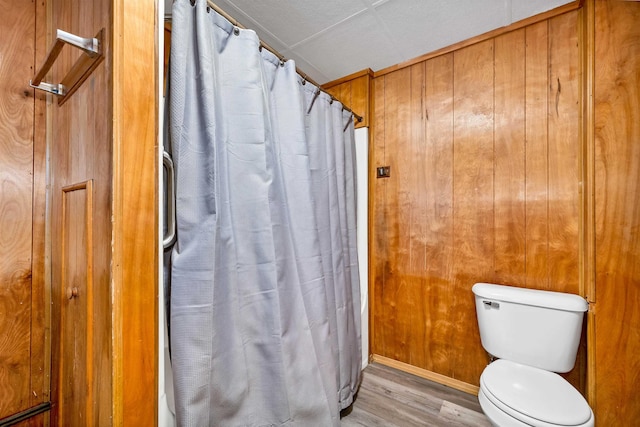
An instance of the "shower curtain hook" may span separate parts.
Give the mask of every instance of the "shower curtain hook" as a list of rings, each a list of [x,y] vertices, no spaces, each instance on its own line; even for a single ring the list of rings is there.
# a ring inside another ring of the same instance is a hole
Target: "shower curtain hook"
[[[350,124],[353,119],[353,115],[350,115],[348,120],[347,121],[347,122],[343,130],[343,132],[347,132],[346,131]]]
[[[311,103],[308,109],[307,114],[309,114],[317,98],[320,94],[321,92],[320,88],[317,88],[317,90],[315,93]]]

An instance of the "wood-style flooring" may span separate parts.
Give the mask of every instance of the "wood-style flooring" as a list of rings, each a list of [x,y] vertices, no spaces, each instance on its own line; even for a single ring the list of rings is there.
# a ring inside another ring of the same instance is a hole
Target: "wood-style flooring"
[[[347,427],[357,426],[378,427],[444,426],[465,427],[492,427],[482,412],[477,397],[451,388],[374,362],[365,368],[361,385],[353,405],[342,412],[341,425]]]

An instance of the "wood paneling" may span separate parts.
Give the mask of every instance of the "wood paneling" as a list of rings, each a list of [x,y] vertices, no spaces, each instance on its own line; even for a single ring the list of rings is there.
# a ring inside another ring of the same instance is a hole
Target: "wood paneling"
[[[98,420],[93,417],[94,404],[93,347],[94,343],[93,336],[95,328],[93,317],[93,246],[92,227],[94,214],[92,181],[85,182],[62,188],[61,196],[62,220],[60,250],[61,262],[60,282],[62,287],[59,297],[60,310],[59,351],[60,357],[59,361],[58,394],[60,398],[57,419],[58,424],[67,426],[93,424]]]
[[[494,250],[495,282],[506,283],[523,286],[522,278],[526,276],[526,210],[525,187],[526,183],[525,172],[526,147],[525,130],[526,89],[525,74],[526,54],[525,29],[520,29],[495,38],[494,83],[494,142],[494,231],[495,245]]]
[[[484,281],[578,293],[579,121],[577,14],[575,10],[453,51],[375,78],[373,84],[373,166],[391,165],[391,177],[372,181],[372,352],[476,387],[487,358],[480,342],[471,287],[474,283]],[[584,349],[569,380],[580,389],[584,388]]]
[[[364,119],[360,122],[355,122],[355,128],[368,127],[370,123],[370,86],[372,71],[369,69],[361,71],[332,82],[322,85],[323,89],[336,98],[355,113]]]
[[[0,226],[0,356],[0,419],[25,410],[46,398],[47,387],[44,380],[46,358],[44,340],[45,332],[44,273],[44,156],[42,131],[33,125],[35,114],[42,114],[42,109],[34,109],[34,91],[28,86],[28,79],[34,72],[34,60],[41,54],[35,50],[36,42],[42,39],[43,31],[36,31],[36,20],[43,18],[43,7],[33,2],[15,2],[0,1],[4,16],[0,24]]]
[[[640,402],[637,391],[640,378],[640,227],[640,84],[640,3],[617,1],[595,1],[595,187],[596,247],[595,342],[589,344],[595,346],[595,407],[597,426],[636,425],[640,417]]]
[[[105,59],[75,93],[61,106],[54,103],[50,106],[51,120],[50,151],[51,203],[51,252],[52,346],[52,425],[108,425],[112,424],[111,397],[111,264],[112,218],[111,213],[112,173],[112,110],[110,101],[112,56],[111,51],[111,1],[95,0],[80,3],[68,0],[52,0],[49,6],[52,12],[50,31],[58,28],[85,37],[92,36],[102,28],[106,29],[103,47]],[[74,225],[71,229],[64,221],[63,212],[66,208],[79,215],[82,211],[81,206],[87,199],[86,191],[74,191],[68,195],[71,206],[65,207],[62,195],[65,188],[86,181],[92,181],[93,214],[91,223],[84,227],[86,217],[79,218],[67,217]],[[67,289],[72,287],[72,276],[63,274],[70,266],[65,258],[65,254],[76,259],[78,278],[86,274],[87,291],[70,301],[66,298]],[[68,71],[80,54],[76,49],[63,49],[51,73],[51,79],[58,82]],[[84,341],[86,346],[70,365],[65,344]],[[92,245],[87,246],[83,239],[70,237],[82,235],[82,231],[93,236]],[[74,332],[74,324],[83,325],[88,318],[87,330]],[[78,394],[83,384],[92,386],[80,398]],[[83,266],[91,264],[93,269],[85,271]],[[90,292],[93,298],[86,299]]]
[[[157,255],[158,249],[157,174],[158,61],[156,17],[156,2],[152,0],[134,2],[95,0],[79,3],[68,0],[52,0],[50,6],[52,13],[50,30],[58,28],[83,36],[94,35],[101,27],[106,29],[103,48],[105,59],[63,106],[51,105],[51,193],[57,195],[79,182],[92,182],[83,193],[92,193],[92,221],[83,226],[79,207],[88,200],[80,189],[72,190],[63,204],[62,197],[52,197],[52,325],[54,338],[52,366],[52,425],[154,425],[157,415]],[[53,69],[52,80],[59,79],[75,61],[78,53],[64,49]],[[65,299],[73,271],[88,284],[84,294],[93,296],[87,301],[78,285],[79,298]],[[86,336],[84,346],[76,345],[77,354],[66,352],[66,346],[82,342]],[[92,243],[83,243],[84,235],[93,235]],[[84,389],[84,395],[78,399],[79,389]],[[63,216],[66,208],[74,213]]]
[[[548,131],[548,188],[549,210],[548,217],[549,289],[564,292],[579,293],[578,255],[579,231],[579,169],[580,143],[578,139],[579,107],[578,71],[579,67],[579,53],[577,41],[577,13],[560,15],[549,21],[549,60]]]
[[[51,309],[50,292],[49,256],[50,252],[50,231],[46,192],[48,180],[47,169],[47,128],[45,119],[46,111],[45,94],[34,91],[34,128],[33,143],[34,147],[33,170],[33,205],[32,232],[33,243],[32,272],[32,299],[31,303],[32,317],[32,337],[31,344],[32,376],[31,381],[32,385],[31,402],[31,407],[50,401],[50,374],[51,352],[50,313]],[[48,53],[46,23],[47,15],[46,4],[42,2],[35,2],[35,60],[34,65],[41,64]],[[38,420],[49,420],[49,412],[37,417],[34,425],[38,425]]]
[[[419,220],[424,221],[426,254],[425,255],[425,285],[422,289],[422,306],[420,310],[424,312],[425,319],[424,368],[434,372],[451,372],[450,347],[450,323],[446,321],[449,309],[446,305],[437,303],[451,293],[453,248],[453,114],[453,54],[447,54],[425,62],[424,114],[426,131],[424,154],[425,167],[417,167],[425,173],[424,192],[424,216]],[[422,307],[431,307],[427,311]]]
[[[525,130],[526,143],[525,172],[525,269],[527,273],[524,279],[526,287],[537,287],[541,289],[549,289],[549,255],[548,246],[549,234],[547,217],[549,213],[548,172],[548,100],[549,92],[547,84],[549,78],[548,49],[548,22],[545,21],[525,28],[525,52],[526,56],[525,73],[525,107],[526,111]]]
[[[158,260],[159,256],[158,227],[158,168],[159,160],[157,148],[158,126],[158,73],[152,67],[158,67],[158,54],[155,10],[155,0],[127,1],[119,0],[114,3],[114,38],[113,55],[114,61],[113,78],[114,84],[112,97],[114,126],[113,155],[113,290],[113,341],[114,362],[112,373],[114,380],[113,397],[115,425],[157,425],[158,328]]]
[[[473,283],[480,281],[493,281],[495,234],[493,223],[494,215],[494,185],[493,181],[494,165],[493,132],[494,110],[493,87],[494,77],[494,40],[489,40],[454,52],[454,104],[453,108],[454,128],[453,150],[454,154],[453,171],[453,237],[452,280],[450,293],[446,298],[449,311],[446,321],[450,322],[450,336],[459,342],[472,343],[479,342],[479,333],[477,328],[474,299],[470,289]],[[449,372],[444,372],[447,376],[467,382],[473,378],[479,378],[485,363],[468,363],[477,360],[485,362],[484,350],[476,344],[457,349],[452,348],[449,353],[450,363]]]

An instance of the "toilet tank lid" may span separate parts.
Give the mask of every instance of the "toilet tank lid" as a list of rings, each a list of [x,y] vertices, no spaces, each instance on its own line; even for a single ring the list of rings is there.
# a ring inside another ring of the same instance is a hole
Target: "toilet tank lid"
[[[548,291],[529,289],[503,285],[484,283],[476,283],[472,288],[473,293],[479,297],[497,301],[509,302],[521,304],[575,312],[584,312],[588,310],[588,304],[586,300],[578,295],[572,294]]]

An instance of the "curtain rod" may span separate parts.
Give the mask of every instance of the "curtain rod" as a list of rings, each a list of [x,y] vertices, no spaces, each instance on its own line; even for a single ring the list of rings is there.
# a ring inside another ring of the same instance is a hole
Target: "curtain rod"
[[[248,29],[227,13],[211,0],[207,0],[207,5],[230,22],[233,25],[242,29]],[[333,101],[338,99],[325,90],[321,88],[321,85],[316,82],[296,66],[296,72],[303,78],[303,82],[307,81],[316,86],[321,91],[329,95]],[[266,49],[273,54],[279,59],[284,62],[286,62],[286,58],[276,50],[260,39],[259,38],[260,48]],[[352,110],[343,104],[343,109],[351,113],[358,122],[362,122],[363,118]],[[194,5],[196,0],[191,0]]]

